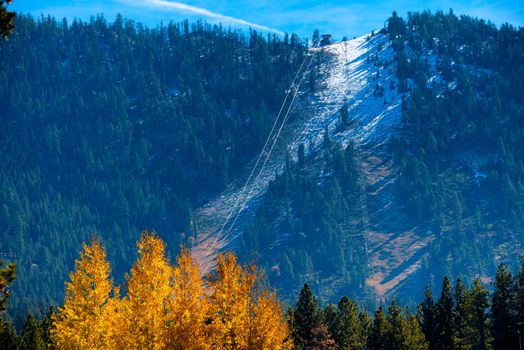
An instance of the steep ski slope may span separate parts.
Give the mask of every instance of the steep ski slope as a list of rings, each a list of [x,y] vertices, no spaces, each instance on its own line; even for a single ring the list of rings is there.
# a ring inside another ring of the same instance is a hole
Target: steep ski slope
[[[242,189],[250,169],[229,186],[226,191],[197,210],[194,214],[198,235],[192,250],[205,273],[214,267],[213,259],[219,251],[237,248],[237,239],[242,233],[244,225],[252,220],[267,188],[274,175],[282,170],[288,155],[295,157],[299,144],[308,144],[307,153],[322,146],[325,129],[331,138],[346,145],[352,139],[361,150],[364,158],[362,172],[369,195],[370,216],[365,235],[369,245],[368,256],[371,274],[367,283],[375,289],[379,297],[395,287],[417,269],[422,250],[426,245],[426,241],[419,242],[419,235],[408,227],[398,227],[399,231],[391,232],[382,226],[379,219],[383,215],[397,215],[390,209],[391,191],[388,185],[394,183],[396,176],[390,162],[383,164],[380,156],[369,157],[373,154],[380,154],[383,145],[400,124],[401,112],[401,96],[396,89],[395,67],[392,49],[386,35],[379,34],[374,36],[365,36],[348,41],[333,44],[323,48],[312,49],[311,53],[320,60],[318,69],[319,77],[315,91],[311,92],[305,83],[301,87],[294,105],[292,122],[285,126],[282,135],[265,167],[246,192]],[[339,112],[344,103],[348,105],[350,126],[341,132],[337,127],[339,120]],[[226,218],[231,217],[228,223],[232,222],[240,208],[242,209],[234,226],[224,225]],[[391,249],[404,249],[405,256],[392,256]],[[260,172],[260,164],[255,173]]]

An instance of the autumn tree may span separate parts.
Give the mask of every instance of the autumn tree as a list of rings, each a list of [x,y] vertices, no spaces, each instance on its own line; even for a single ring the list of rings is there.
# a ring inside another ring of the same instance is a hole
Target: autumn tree
[[[249,300],[249,292],[254,286],[254,278],[248,274],[243,272],[241,265],[238,264],[235,256],[231,253],[217,256],[217,267],[216,272],[209,277],[211,290],[210,303],[211,304],[209,316],[211,321],[211,344],[213,349],[242,349],[247,347],[248,340],[249,318],[248,308]]]
[[[253,309],[253,314],[254,318],[251,324],[249,344],[249,349],[258,350],[276,350],[293,349],[290,330],[283,318],[282,309],[274,291],[270,291],[263,289],[256,298],[256,302]]]
[[[168,337],[168,324],[169,320],[168,309],[169,300],[171,292],[172,269],[165,255],[165,244],[154,232],[150,233],[144,230],[140,240],[137,244],[139,257],[131,269],[131,273],[127,277],[127,296],[122,302],[124,315],[123,319],[124,325],[123,340],[123,349],[145,349],[156,350],[165,348]]]
[[[217,256],[217,268],[215,273],[209,277],[210,299],[209,316],[210,322],[211,348],[234,350],[238,349],[273,350],[290,348],[289,332],[279,304],[276,299],[275,294],[261,287],[259,283],[259,275],[253,266],[242,267],[232,253]]]
[[[189,250],[181,247],[181,252],[177,260],[177,265],[173,267],[173,285],[171,295],[168,302],[170,328],[169,333],[169,349],[192,350],[209,349],[209,341],[207,331],[206,319],[209,306],[204,287],[202,275],[199,267],[192,258]]]
[[[7,38],[14,28],[13,22],[15,15],[15,13],[11,11],[8,11],[8,7],[12,2],[12,0],[0,0],[0,34],[5,38]]]
[[[75,269],[70,275],[70,281],[66,283],[66,294],[64,304],[53,317],[53,327],[51,336],[58,349],[88,349],[92,350],[99,349],[112,349],[114,345],[113,340],[115,336],[113,332],[114,328],[109,326],[115,308],[111,296],[118,298],[118,289],[113,287],[113,281],[110,277],[111,268],[106,258],[106,252],[100,241],[94,239],[90,245],[83,244],[83,252],[81,252],[80,259],[75,261]]]
[[[10,295],[8,288],[9,285],[15,280],[16,276],[16,267],[13,263],[9,263],[6,267],[2,267],[4,262],[0,259],[0,312],[5,311],[7,305],[7,301]]]
[[[312,339],[311,343],[307,345],[306,350],[338,350],[339,346],[332,337],[327,328],[324,324],[320,324],[312,330]]]

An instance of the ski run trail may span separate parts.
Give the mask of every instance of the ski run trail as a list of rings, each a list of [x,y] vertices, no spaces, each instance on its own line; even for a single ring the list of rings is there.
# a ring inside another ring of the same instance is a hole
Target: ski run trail
[[[296,158],[299,145],[304,143],[307,154],[321,147],[326,129],[332,139],[346,146],[351,140],[359,148],[370,154],[380,153],[380,148],[399,127],[401,119],[401,96],[396,88],[398,84],[395,74],[394,54],[386,35],[376,34],[336,43],[320,48],[310,49],[310,54],[316,58],[328,56],[319,62],[317,86],[312,94],[308,85],[308,72],[304,72],[304,79],[291,108],[291,116],[264,167],[262,160],[255,169],[252,180],[244,191],[244,185],[256,160],[251,162],[236,180],[229,185],[227,189],[194,212],[193,223],[197,233],[191,249],[204,274],[215,268],[215,258],[218,253],[237,248],[245,225],[253,220],[270,182],[284,168],[287,157]],[[421,258],[431,238],[422,238],[413,230],[402,228],[400,232],[382,232],[379,225],[371,225],[364,234],[369,247],[368,260],[370,271],[367,282],[380,298],[397,286],[420,267]],[[371,209],[370,217],[388,215],[387,188],[397,178],[390,162],[374,155],[363,162],[363,175],[373,196],[385,197]],[[345,102],[348,107],[350,127],[343,131],[337,130],[340,111]],[[384,251],[402,249],[404,254],[400,258],[390,254],[388,259],[384,260]],[[382,90],[383,94],[377,94],[378,89]],[[376,61],[381,68],[377,68]]]

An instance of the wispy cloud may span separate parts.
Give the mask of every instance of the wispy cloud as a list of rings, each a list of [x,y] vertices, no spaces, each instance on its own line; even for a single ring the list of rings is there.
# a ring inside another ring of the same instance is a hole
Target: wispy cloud
[[[119,0],[128,5],[144,7],[145,6],[156,9],[171,11],[188,13],[202,16],[208,18],[217,20],[221,22],[246,26],[264,31],[273,32],[279,34],[283,34],[283,32],[277,29],[251,22],[238,18],[211,11],[207,9],[190,5],[184,3],[164,0],[143,0],[139,1],[133,0]]]

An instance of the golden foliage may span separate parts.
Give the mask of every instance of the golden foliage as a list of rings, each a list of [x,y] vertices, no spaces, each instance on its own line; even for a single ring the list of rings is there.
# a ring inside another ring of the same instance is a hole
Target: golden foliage
[[[274,292],[262,287],[259,274],[253,266],[242,267],[232,253],[218,256],[216,273],[208,276],[207,284],[203,279],[199,266],[195,263],[187,249],[182,248],[175,266],[171,266],[165,255],[165,245],[155,233],[144,232],[137,244],[139,256],[127,278],[126,296],[121,299],[110,278],[110,268],[103,246],[96,240],[90,246],[84,245],[80,260],[76,261],[75,270],[70,276],[71,281],[66,284],[66,297],[64,305],[53,318],[52,337],[58,349],[94,349],[209,350],[213,349],[242,350],[283,350],[292,348],[288,327]]]
[[[125,324],[125,333],[123,337],[125,348],[141,350],[146,349],[155,350],[164,349],[167,341],[168,329],[168,301],[171,291],[171,268],[165,254],[165,246],[161,239],[154,233],[143,232],[140,240],[137,244],[139,256],[131,270],[131,274],[127,276],[127,297],[122,301]]]
[[[53,317],[53,323],[52,338],[59,349],[111,349],[114,345],[112,341],[113,337],[113,328],[108,326],[115,308],[115,301],[118,301],[118,290],[113,288],[113,283],[110,277],[110,266],[106,259],[106,252],[99,241],[95,240],[89,246],[83,243],[83,252],[81,252],[80,260],[75,260],[75,271],[70,274],[70,282],[66,283],[66,295],[64,304]],[[112,291],[114,300],[111,299]]]
[[[181,252],[177,260],[177,266],[173,267],[173,279],[172,296],[169,301],[170,320],[171,324],[169,335],[170,345],[170,349],[183,350],[205,350],[210,348],[207,339],[207,316],[209,305],[208,300],[205,294],[204,285],[200,268],[191,257],[190,251],[182,247]]]
[[[270,292],[260,286],[260,276],[254,266],[241,267],[238,263],[235,256],[231,253],[218,256],[216,273],[210,277],[210,284],[211,292],[210,299],[211,339],[212,349],[237,350],[237,349],[262,350],[290,349],[292,347],[287,324],[284,320],[283,314],[274,292]]]

